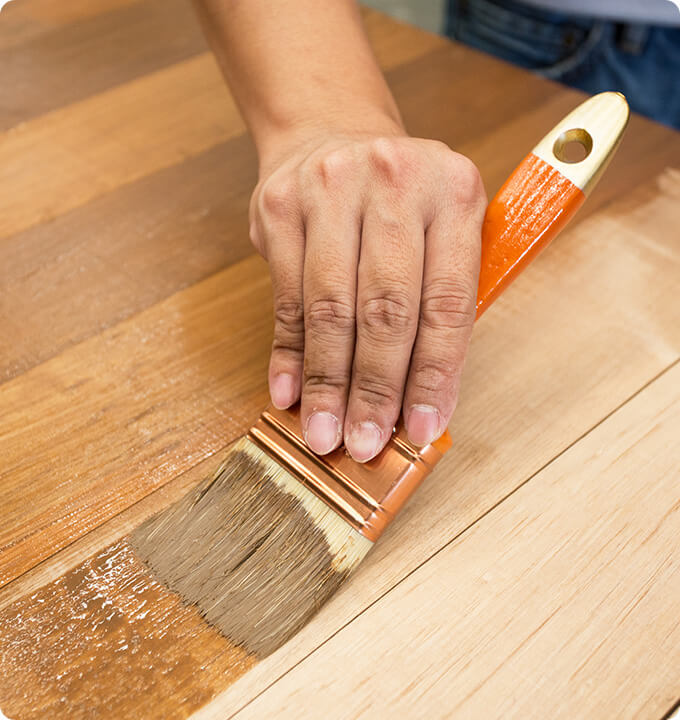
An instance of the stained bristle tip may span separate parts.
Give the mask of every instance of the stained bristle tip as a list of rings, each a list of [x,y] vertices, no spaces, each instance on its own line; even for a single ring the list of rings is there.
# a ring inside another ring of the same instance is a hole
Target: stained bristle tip
[[[335,592],[354,568],[362,561],[372,544],[286,470],[245,437],[235,444],[218,472],[175,505],[150,519],[132,534],[131,541],[139,556],[168,588],[199,609],[204,618],[235,644],[261,658],[274,651],[301,628]]]

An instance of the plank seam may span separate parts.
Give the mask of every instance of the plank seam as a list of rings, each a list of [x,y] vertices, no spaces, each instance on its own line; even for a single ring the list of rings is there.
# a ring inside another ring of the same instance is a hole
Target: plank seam
[[[679,710],[680,712],[680,697],[660,719],[661,720],[674,720],[674,718],[680,717]]]

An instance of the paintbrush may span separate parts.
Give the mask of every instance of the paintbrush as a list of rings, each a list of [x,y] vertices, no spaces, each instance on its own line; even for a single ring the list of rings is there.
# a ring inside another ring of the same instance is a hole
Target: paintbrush
[[[342,448],[324,457],[315,456],[304,443],[297,408],[283,411],[267,408],[245,437],[233,444],[227,459],[214,476],[175,505],[148,520],[130,538],[136,552],[161,583],[198,608],[203,617],[233,643],[259,659],[269,654],[297,632],[345,581],[452,443],[448,433],[424,448],[415,447],[408,442],[403,428],[397,428],[384,451],[366,464],[355,463]],[[619,144],[628,119],[628,107],[622,94],[604,93],[586,101],[559,123],[524,159],[491,202],[484,221],[477,312],[478,318],[508,285],[561,230],[592,190]]]

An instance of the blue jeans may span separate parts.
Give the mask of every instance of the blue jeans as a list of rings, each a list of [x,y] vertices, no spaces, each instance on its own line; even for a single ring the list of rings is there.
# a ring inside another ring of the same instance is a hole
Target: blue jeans
[[[452,38],[550,78],[591,93],[614,89],[625,94],[632,109],[680,130],[680,28],[630,25],[545,11],[511,0],[450,0],[446,32]]]

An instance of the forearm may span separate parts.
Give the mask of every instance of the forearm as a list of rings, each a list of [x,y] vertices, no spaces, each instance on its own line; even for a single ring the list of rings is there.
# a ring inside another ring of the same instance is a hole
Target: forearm
[[[211,45],[254,138],[261,158],[275,156],[278,148],[294,142],[306,133],[322,132],[349,133],[364,131],[385,134],[400,134],[402,127],[397,107],[374,57],[363,29],[358,8],[353,0],[194,0]]]

